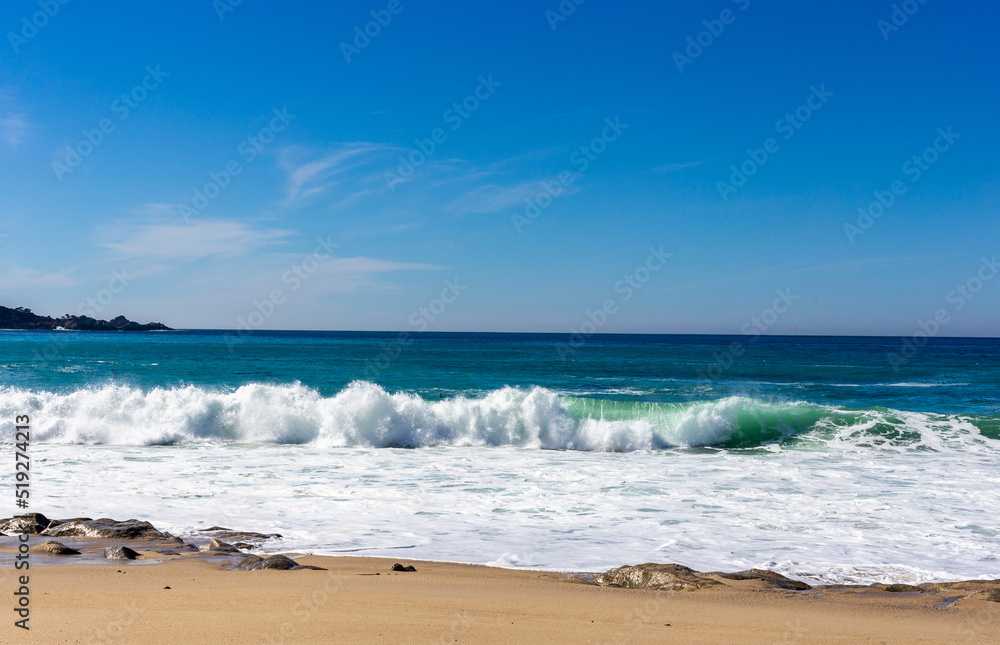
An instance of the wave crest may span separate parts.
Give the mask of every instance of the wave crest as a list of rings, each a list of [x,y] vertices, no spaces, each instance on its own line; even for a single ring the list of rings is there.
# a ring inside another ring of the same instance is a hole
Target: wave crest
[[[391,393],[371,382],[355,381],[331,398],[299,383],[288,385],[249,384],[227,392],[194,386],[144,390],[126,385],[109,385],[59,394],[0,387],[0,420],[27,412],[32,416],[35,441],[50,443],[131,445],[150,445],[209,440],[247,443],[310,444],[327,447],[511,446],[524,448],[617,452],[703,446],[735,448],[753,447],[794,438],[817,438],[827,445],[845,441],[855,446],[878,448],[891,444],[921,442],[922,431],[912,429],[920,419],[894,420],[890,415],[875,411],[840,412],[808,403],[769,403],[741,396],[695,403],[649,403],[565,397],[542,387],[524,388],[504,387],[477,398],[465,397],[428,401],[408,392]],[[897,423],[889,434],[883,429],[892,421]]]

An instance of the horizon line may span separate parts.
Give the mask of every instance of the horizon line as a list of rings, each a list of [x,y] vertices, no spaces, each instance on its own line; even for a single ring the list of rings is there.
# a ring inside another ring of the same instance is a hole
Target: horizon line
[[[572,332],[506,331],[477,331],[431,330],[418,331],[404,330],[321,329],[262,329],[252,330],[246,334],[244,330],[216,328],[177,328],[169,331],[195,331],[230,332],[246,336],[261,332],[342,333],[408,334],[413,335],[438,334],[484,334],[571,336],[580,334]],[[916,338],[916,334],[902,335],[868,334],[783,334],[703,333],[681,332],[596,332],[591,334],[582,334],[588,339],[597,337],[620,336],[689,336],[748,337],[789,338],[884,338],[897,339]],[[941,339],[1000,340],[1000,336],[954,336],[941,334],[927,338],[928,340]],[[66,330],[70,331],[86,331],[84,330]]]

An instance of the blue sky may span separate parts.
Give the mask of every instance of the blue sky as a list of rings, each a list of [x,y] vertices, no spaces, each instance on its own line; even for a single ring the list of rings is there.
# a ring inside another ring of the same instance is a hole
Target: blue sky
[[[739,333],[753,319],[767,320],[766,333],[911,335],[943,308],[949,315],[940,335],[997,335],[1000,287],[990,260],[1000,254],[997,103],[999,6],[989,2],[870,2],[810,3],[752,0],[676,3],[583,1],[471,3],[407,0],[339,3],[187,0],[163,3],[4,2],[0,54],[0,303],[54,315],[79,312],[165,322],[173,327],[303,329],[570,331],[593,319],[600,332]],[[880,215],[859,221],[859,207]],[[779,290],[793,297],[776,307]]]

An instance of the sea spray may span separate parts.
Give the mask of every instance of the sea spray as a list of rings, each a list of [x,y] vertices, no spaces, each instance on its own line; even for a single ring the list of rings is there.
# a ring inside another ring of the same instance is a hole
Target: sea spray
[[[480,395],[428,400],[409,392],[390,392],[375,383],[355,381],[330,398],[300,383],[284,385],[249,384],[234,388],[209,388],[194,386],[141,388],[125,385],[102,385],[60,393],[0,387],[0,415],[25,409],[39,420],[35,435],[43,443],[130,445],[156,445],[202,441],[222,441],[258,444],[314,444],[325,447],[510,446],[531,449],[621,452],[689,447],[752,448],[775,443],[791,448],[839,446],[843,449],[945,449],[950,442],[995,440],[996,424],[991,418],[895,412],[887,409],[847,410],[800,402],[767,401],[741,396],[686,403],[644,402],[564,396],[550,389],[505,387]]]

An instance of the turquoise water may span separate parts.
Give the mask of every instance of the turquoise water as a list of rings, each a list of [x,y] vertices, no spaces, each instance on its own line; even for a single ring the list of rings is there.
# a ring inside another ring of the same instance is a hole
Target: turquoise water
[[[32,416],[33,509],[53,516],[142,517],[179,534],[217,524],[285,535],[273,550],[371,554],[550,569],[596,571],[636,561],[678,562],[704,571],[768,567],[794,577],[823,582],[912,582],[1000,576],[1000,340],[936,338],[902,361],[900,339],[658,336],[602,336],[576,346],[558,335],[428,334],[400,341],[398,334],[271,332],[242,338],[219,331],[150,333],[0,332],[0,433],[10,438],[15,414]]]
[[[207,392],[229,392],[248,385],[290,386],[297,383],[328,399],[358,380],[378,385],[390,392],[410,393],[427,401],[481,398],[504,388],[542,388],[559,396],[570,418],[627,421],[644,419],[665,430],[690,406],[740,398],[730,420],[737,431],[722,443],[736,447],[790,439],[817,427],[866,425],[877,416],[879,423],[870,432],[904,440],[907,432],[894,410],[963,417],[989,438],[1000,439],[1000,341],[992,339],[933,339],[900,366],[901,340],[885,338],[669,336],[601,336],[573,348],[562,335],[426,334],[414,338],[384,333],[302,332],[259,332],[247,338],[224,332],[199,331],[145,334],[46,332],[0,332],[0,386],[12,390],[66,395],[75,391],[115,387],[143,391],[196,387]],[[667,433],[656,447],[674,446]],[[706,443],[691,435],[689,443]]]
[[[143,387],[192,385],[233,387],[252,382],[287,383],[298,381],[330,396],[354,380],[372,380],[391,390],[404,390],[436,395],[486,391],[504,386],[539,386],[601,398],[669,402],[747,394],[805,399],[821,404],[856,407],[880,406],[930,412],[1000,413],[1000,339],[935,339],[897,370],[886,357],[901,350],[901,340],[889,338],[798,337],[762,337],[752,343],[742,336],[604,336],[591,339],[564,358],[558,348],[566,343],[565,335],[503,334],[426,334],[400,342],[397,334],[352,332],[256,332],[251,338],[206,331],[139,334],[0,331],[0,384],[60,391],[112,382]],[[732,342],[741,342],[744,352],[727,367]]]

